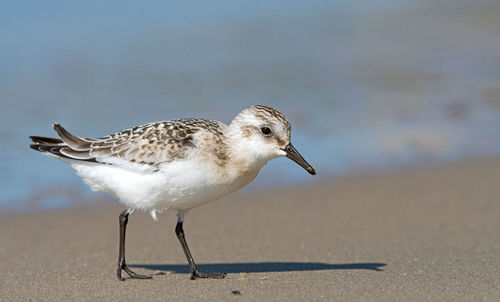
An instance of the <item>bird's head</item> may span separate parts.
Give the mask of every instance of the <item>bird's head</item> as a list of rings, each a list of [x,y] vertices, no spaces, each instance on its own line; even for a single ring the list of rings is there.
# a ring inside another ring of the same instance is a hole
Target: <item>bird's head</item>
[[[289,122],[283,114],[275,109],[264,105],[256,105],[245,109],[237,115],[231,123],[230,128],[233,133],[237,133],[238,141],[238,152],[246,154],[252,157],[257,161],[267,162],[269,160],[278,157],[285,156],[291,159],[305,169],[312,175],[316,174],[315,170],[298,152],[291,143],[291,128]]]

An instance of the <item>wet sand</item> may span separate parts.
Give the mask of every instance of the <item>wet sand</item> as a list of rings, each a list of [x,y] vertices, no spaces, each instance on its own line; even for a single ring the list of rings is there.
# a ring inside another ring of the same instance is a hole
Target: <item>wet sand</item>
[[[157,273],[152,280],[134,280],[118,281],[115,274],[118,249],[118,205],[104,205],[46,212],[0,213],[0,301],[23,300],[180,300],[279,300],[284,301],[365,300],[500,301],[500,157],[434,166],[428,166],[389,173],[347,177],[311,185],[260,192],[238,193],[194,210],[188,215],[185,227],[188,242],[201,270],[228,272],[224,280],[189,280],[189,270],[181,248],[174,233],[175,215],[171,213],[161,215],[157,224],[146,214],[135,212],[130,217],[127,240],[127,262],[140,273]]]

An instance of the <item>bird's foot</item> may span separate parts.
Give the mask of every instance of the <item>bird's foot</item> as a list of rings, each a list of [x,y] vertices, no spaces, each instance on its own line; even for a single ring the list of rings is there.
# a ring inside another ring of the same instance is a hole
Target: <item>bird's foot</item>
[[[197,278],[209,278],[220,279],[225,278],[226,274],[226,273],[213,272],[211,273],[205,273],[201,272],[196,269],[195,271],[192,271],[190,278],[191,280],[195,280]]]
[[[148,275],[138,274],[131,270],[126,264],[124,260],[120,260],[118,264],[117,275],[118,279],[122,281],[126,280],[124,279],[126,278],[122,277],[122,270],[123,270],[128,274],[131,279],[151,279],[152,277],[152,275]]]

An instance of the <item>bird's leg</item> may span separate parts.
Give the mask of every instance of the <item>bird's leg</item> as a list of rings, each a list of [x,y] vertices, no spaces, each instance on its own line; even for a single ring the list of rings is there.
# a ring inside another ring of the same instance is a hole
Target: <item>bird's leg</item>
[[[186,241],[184,232],[183,227],[182,215],[179,215],[179,218],[175,230],[177,237],[181,244],[185,254],[188,262],[191,269],[191,274],[190,279],[195,280],[193,279],[200,278],[224,278],[226,275],[226,273],[203,273],[199,271],[194,261]]]
[[[122,269],[132,278],[141,279],[149,279],[153,277],[150,275],[141,275],[134,272],[128,267],[125,261],[125,241],[126,227],[128,222],[129,210],[126,209],[120,213],[119,218],[120,233],[120,237],[119,256],[118,261],[117,276],[119,280],[123,281],[126,279],[122,277]]]

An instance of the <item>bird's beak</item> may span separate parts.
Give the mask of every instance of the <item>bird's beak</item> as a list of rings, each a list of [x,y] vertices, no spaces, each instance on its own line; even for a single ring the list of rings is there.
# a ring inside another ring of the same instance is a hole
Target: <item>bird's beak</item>
[[[308,163],[306,161],[293,146],[290,142],[283,150],[286,152],[286,156],[302,167],[308,172],[312,175],[316,174],[315,168]]]

